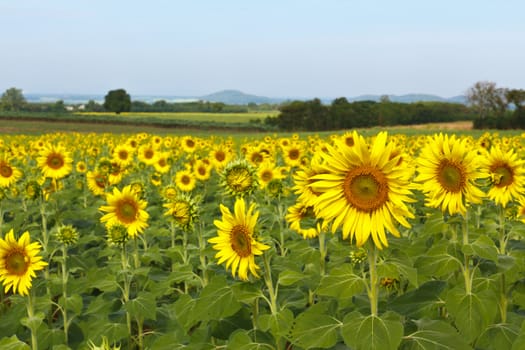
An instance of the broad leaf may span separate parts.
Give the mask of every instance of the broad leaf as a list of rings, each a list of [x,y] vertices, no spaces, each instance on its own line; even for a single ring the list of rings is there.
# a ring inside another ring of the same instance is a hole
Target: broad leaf
[[[330,296],[338,298],[349,298],[362,292],[365,287],[365,283],[362,278],[354,273],[351,264],[344,264],[340,266],[333,268],[328,275],[322,277],[317,293],[324,296]]]
[[[357,312],[352,312],[346,316],[343,321],[342,334],[345,344],[355,350],[397,350],[403,335],[403,325],[400,320],[387,319],[386,317],[380,317],[371,315],[366,317]]]
[[[30,346],[23,342],[18,339],[16,335],[12,335],[10,338],[5,337],[1,339],[0,340],[0,348],[3,350],[29,350]]]
[[[137,297],[126,302],[124,306],[126,310],[132,318],[156,320],[156,302],[155,298],[153,294],[149,292],[139,292]]]
[[[420,288],[406,292],[390,302],[389,308],[403,315],[417,318],[424,315],[424,311],[434,307],[435,304],[439,302],[439,296],[446,286],[446,281],[433,280],[425,283],[420,286]]]
[[[456,329],[447,323],[437,320],[422,319],[414,322],[417,326],[417,330],[403,337],[400,349],[404,350],[468,350],[472,349],[458,333]]]
[[[216,320],[228,317],[234,314],[240,309],[241,305],[237,300],[231,288],[227,283],[225,276],[216,276],[201,292],[199,297],[196,301],[194,312],[194,319],[203,321],[212,320]]]
[[[279,274],[278,283],[284,286],[289,286],[294,284],[301,280],[305,279],[305,274],[301,272],[297,271],[289,270],[284,270]]]
[[[494,324],[489,326],[485,331],[479,338],[476,343],[476,348],[488,350],[511,349],[517,338],[520,333],[520,329],[517,325],[505,323],[506,324]]]
[[[315,312],[306,311],[298,316],[295,321],[295,324],[291,332],[292,343],[304,348],[332,348],[336,343],[338,338],[338,334],[337,330],[343,326],[341,322],[333,317],[328,315]]]

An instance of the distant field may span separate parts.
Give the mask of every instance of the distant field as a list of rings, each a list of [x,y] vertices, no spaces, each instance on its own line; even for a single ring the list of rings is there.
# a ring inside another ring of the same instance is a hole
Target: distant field
[[[118,115],[114,114],[115,118],[121,116],[129,118],[142,118],[149,117],[157,119],[176,120],[187,120],[197,122],[209,122],[232,123],[248,123],[252,120],[260,119],[263,120],[267,117],[276,117],[279,113],[279,111],[274,110],[270,111],[239,113],[201,113],[197,112],[193,113],[183,112],[167,112],[163,113],[147,112],[136,112],[122,113]],[[79,112],[75,115],[104,116],[112,115],[105,112]]]

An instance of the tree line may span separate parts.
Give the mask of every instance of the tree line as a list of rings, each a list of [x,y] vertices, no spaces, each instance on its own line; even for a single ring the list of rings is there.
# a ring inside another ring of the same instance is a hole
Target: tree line
[[[419,124],[437,122],[446,122],[462,120],[472,120],[475,116],[473,112],[468,106],[458,103],[431,102],[403,103],[390,102],[386,97],[379,102],[371,101],[363,101],[349,102],[344,96],[336,99],[329,105],[323,105],[319,99],[315,99],[307,101],[294,101],[280,108],[280,114],[274,119],[267,119],[266,123],[273,124],[282,130],[293,131],[321,131],[379,126],[385,126]]]
[[[161,100],[150,103],[139,101],[132,101],[130,95],[123,89],[110,90],[105,96],[103,104],[91,100],[83,106],[85,111],[116,113],[129,112],[201,112],[224,113],[247,112],[248,110],[278,108],[280,112],[277,117],[268,117],[263,121],[267,126],[287,131],[323,131],[378,126],[387,126],[473,120],[475,128],[481,129],[485,128],[500,129],[520,128],[525,129],[525,90],[498,87],[495,82],[479,81],[468,89],[466,94],[467,104],[443,102],[431,102],[399,103],[390,101],[388,96],[383,96],[380,101],[362,101],[350,102],[344,97],[337,98],[328,105],[324,104],[317,98],[306,101],[293,101],[274,106],[250,104],[246,105],[229,105],[219,102],[198,101],[186,102],[169,102]],[[44,112],[59,113],[66,112],[66,106],[62,100],[51,103],[28,103],[19,88],[9,88],[0,96],[0,111],[23,112]]]

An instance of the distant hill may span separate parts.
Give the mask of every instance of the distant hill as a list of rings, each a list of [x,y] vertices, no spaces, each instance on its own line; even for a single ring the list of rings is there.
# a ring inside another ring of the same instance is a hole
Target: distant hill
[[[210,94],[201,96],[152,95],[131,95],[133,101],[143,101],[148,103],[152,103],[159,100],[164,100],[171,103],[178,102],[198,101],[198,100],[237,105],[245,105],[250,103],[263,104],[265,103],[276,104],[292,100],[309,100],[313,98],[287,97],[269,97],[247,94],[238,90],[224,90]],[[51,93],[47,94],[39,93],[24,94],[26,101],[36,103],[45,103],[54,102],[61,100],[68,104],[81,104],[93,100],[99,103],[103,103],[105,94],[63,94]],[[388,95],[390,101],[395,102],[407,103],[437,101],[437,102],[466,103],[466,97],[461,95],[448,98],[444,98],[436,95],[422,94],[408,94],[404,95]],[[355,97],[346,97],[349,102],[366,100],[379,101],[382,95],[362,95]],[[321,98],[321,101],[326,104],[330,104],[333,99],[341,96],[337,96],[333,98]]]
[[[244,93],[240,91],[236,90],[224,90],[207,95],[201,96],[200,99],[205,101],[216,102],[221,102],[227,104],[241,104],[243,105],[251,103],[261,104],[268,103],[280,103],[286,100],[282,98],[272,98],[254,95]]]

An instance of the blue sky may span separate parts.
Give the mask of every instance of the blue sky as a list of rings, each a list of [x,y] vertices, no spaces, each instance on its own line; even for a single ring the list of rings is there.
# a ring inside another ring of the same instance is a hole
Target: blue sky
[[[85,93],[104,94],[111,89],[124,88],[133,95],[202,95],[225,89],[237,89],[247,93],[273,97],[350,97],[365,94],[389,94],[426,93],[449,97],[462,94],[477,81],[490,80],[502,87],[525,88],[525,2],[516,0],[491,1],[483,0],[400,1],[358,0],[269,0],[263,1],[235,0],[149,1],[93,0],[0,0],[0,92],[14,86],[28,93]]]

